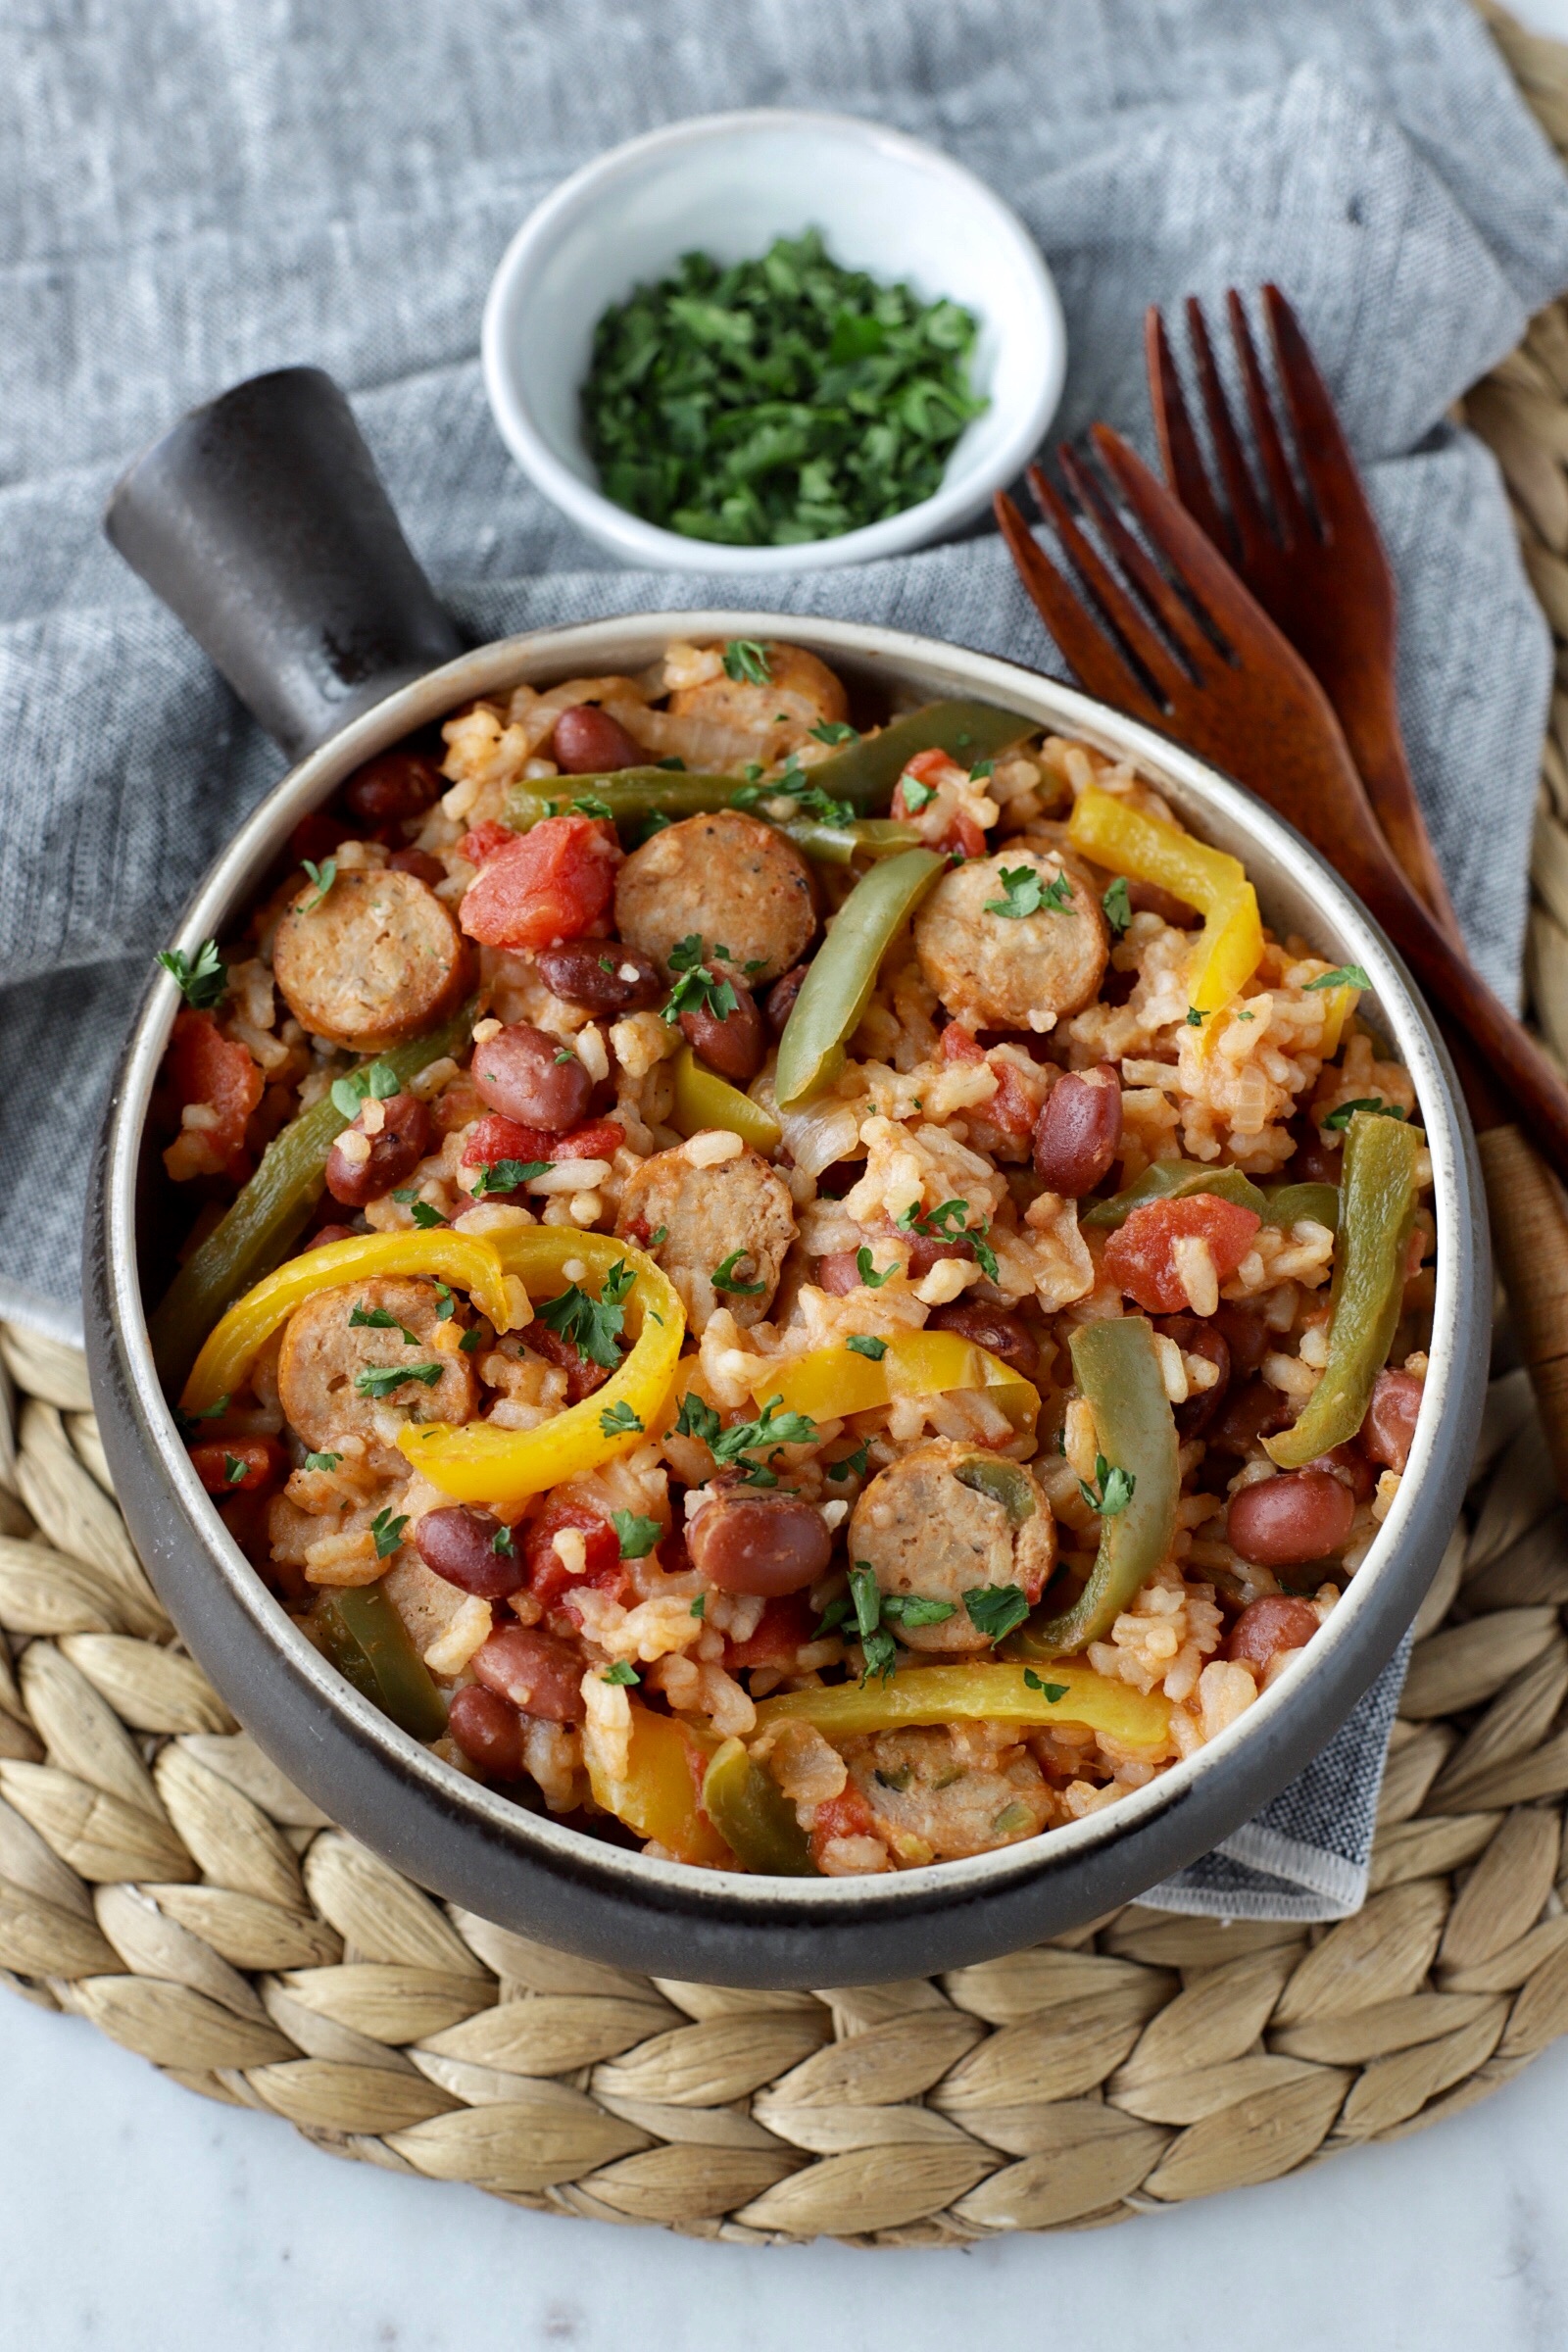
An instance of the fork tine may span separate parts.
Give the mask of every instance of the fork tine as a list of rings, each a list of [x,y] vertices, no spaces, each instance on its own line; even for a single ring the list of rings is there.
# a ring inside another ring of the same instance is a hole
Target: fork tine
[[[1245,307],[1237,289],[1230,288],[1226,298],[1230,327],[1244,380],[1250,414],[1274,507],[1277,538],[1286,550],[1312,531],[1312,521],[1294,478],[1257,356]]]
[[[1332,400],[1293,308],[1277,284],[1264,283],[1262,298],[1273,349],[1290,415],[1301,466],[1327,538],[1334,537],[1336,524],[1360,519],[1376,530],[1353,456],[1346,439]]]
[[[1015,502],[1006,492],[999,491],[993,501],[996,517],[1024,586],[1052,637],[1082,686],[1090,693],[1155,726],[1163,722],[1164,715],[1108,633],[1094,618],[1036,541]]]
[[[1161,313],[1155,304],[1146,311],[1146,368],[1150,381],[1153,418],[1164,471],[1178,497],[1217,547],[1234,551],[1236,541],[1229,520],[1214,496]]]
[[[1082,463],[1068,444],[1057,451],[1062,470],[1082,509],[1092,515],[1122,567],[1158,619],[1181,648],[1201,682],[1214,669],[1219,652],[1184,602],[1126,526],[1092,470]]]
[[[1241,553],[1241,569],[1247,570],[1264,557],[1272,542],[1268,518],[1256,490],[1233,418],[1216,364],[1201,304],[1196,296],[1186,302],[1187,321],[1205,414],[1222,475]],[[1213,542],[1223,548],[1225,541]]]
[[[1194,683],[1085,534],[1074,514],[1037,465],[1029,466],[1026,477],[1044,516],[1052,526],[1075,573],[1102,613],[1168,705]]]

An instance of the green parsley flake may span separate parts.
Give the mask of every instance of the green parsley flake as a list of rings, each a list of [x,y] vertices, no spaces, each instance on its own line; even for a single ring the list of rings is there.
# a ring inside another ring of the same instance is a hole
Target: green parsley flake
[[[883,1287],[899,1269],[895,1266],[883,1272],[876,1271],[869,1247],[863,1245],[858,1249],[856,1259],[858,1279],[861,1286],[874,1290]]]
[[[864,1667],[860,1680],[862,1687],[874,1676],[886,1683],[897,1669],[897,1648],[893,1637],[880,1623],[884,1604],[873,1568],[866,1561],[857,1561],[849,1570],[849,1582],[857,1627],[862,1646]]]
[[[1028,1617],[1030,1604],[1022,1591],[1015,1585],[974,1587],[962,1594],[965,1609],[975,1627],[993,1642],[999,1642]]]
[[[691,1601],[689,1614],[694,1618],[701,1620],[705,1618],[707,1592],[700,1592]]]
[[[335,1452],[323,1451],[307,1453],[303,1466],[307,1471],[318,1472],[331,1472],[341,1465],[342,1456]]]
[[[442,1366],[434,1362],[407,1367],[393,1366],[365,1368],[355,1377],[355,1390],[360,1396],[372,1399],[383,1399],[400,1386],[408,1382],[415,1382],[432,1390],[442,1377]]]
[[[743,1297],[761,1296],[766,1288],[765,1282],[747,1283],[736,1278],[736,1269],[743,1262],[754,1263],[752,1253],[744,1248],[731,1251],[710,1277],[712,1288],[717,1292]]]
[[[1070,1688],[1067,1684],[1053,1683],[1043,1679],[1030,1668],[1025,1666],[1023,1676],[1025,1687],[1042,1694],[1049,1703],[1055,1703],[1068,1695]]]
[[[683,255],[674,272],[605,311],[595,329],[591,366],[581,396],[584,435],[605,494],[629,511],[691,538],[737,545],[802,546],[896,515],[935,494],[960,432],[988,404],[969,385],[978,322],[951,299],[923,302],[907,283],[887,284],[832,262],[816,229],[778,239],[764,255],[724,268],[700,251]],[[756,641],[734,640],[725,649],[726,670],[741,681],[763,683]]]
[[[602,1409],[598,1419],[602,1434],[611,1438],[625,1434],[641,1434],[645,1424],[626,1401],[618,1400],[612,1404]]]
[[[852,1453],[825,1464],[827,1477],[836,1481],[845,1480],[852,1476],[863,1478],[867,1469],[869,1441],[865,1439]]]
[[[1097,1455],[1094,1487],[1081,1479],[1078,1483],[1080,1493],[1087,1506],[1102,1517],[1117,1516],[1132,1499],[1136,1487],[1136,1476],[1118,1466],[1110,1466],[1103,1455]]]
[[[192,960],[180,950],[161,951],[155,959],[174,980],[189,1006],[195,1009],[212,1009],[220,1003],[227,990],[227,970],[220,956],[216,940],[210,938],[202,944]]]
[[[812,738],[827,745],[838,746],[859,740],[859,731],[848,722],[821,720],[809,730]]]
[[[765,684],[771,682],[771,667],[765,645],[760,641],[738,639],[725,642],[722,663],[727,676],[736,683]]]
[[[489,1195],[508,1194],[518,1189],[547,1171],[555,1162],[523,1161],[513,1158],[504,1158],[495,1162],[481,1165],[473,1189],[472,1199],[479,1200]]]
[[[318,865],[309,858],[302,860],[303,868],[316,888],[316,896],[300,908],[301,913],[313,911],[321,905],[329,894],[336,880],[337,866],[335,858],[328,858]]]
[[[1350,986],[1362,990],[1370,990],[1372,983],[1363,968],[1355,964],[1347,964],[1330,970],[1302,984],[1304,994],[1344,986]]]
[[[1406,1114],[1401,1106],[1385,1102],[1381,1098],[1354,1099],[1341,1104],[1320,1122],[1325,1129],[1339,1131],[1347,1129],[1352,1116],[1359,1111],[1402,1120]]]
[[[738,997],[729,977],[713,973],[704,961],[704,944],[700,935],[691,934],[675,944],[668,956],[669,967],[677,976],[662,1016],[668,1023],[677,1022],[682,1013],[706,1011],[720,1023],[738,1008]],[[715,947],[715,956],[723,956],[725,951]]]
[[[416,1346],[420,1344],[416,1335],[404,1326],[384,1307],[367,1308],[363,1302],[356,1302],[348,1320],[351,1328],[373,1328],[399,1331],[408,1346]]]
[[[1065,872],[1045,883],[1035,867],[1026,865],[1013,868],[1000,867],[1000,877],[1005,895],[1003,899],[986,903],[985,910],[1004,917],[1018,919],[1028,917],[1044,909],[1063,913],[1071,911],[1072,888]]]
[[[471,1354],[480,1347],[482,1336],[481,1326],[475,1325],[465,1331],[459,1343],[461,1351]]]
[[[605,1670],[600,1679],[607,1684],[623,1687],[636,1686],[640,1683],[640,1677],[627,1660],[617,1660]]]
[[[1186,1024],[1196,1028],[1200,1027],[1204,1020],[1210,1016],[1207,1010],[1189,1005],[1185,1017]]]
[[[693,1438],[712,1447],[721,1434],[722,1425],[719,1413],[694,1391],[689,1389],[681,1401],[674,1426],[676,1434]]]
[[[663,1532],[660,1521],[622,1508],[612,1513],[612,1523],[618,1539],[622,1558],[643,1558],[653,1551]]]
[[[374,1517],[370,1531],[373,1536],[377,1559],[388,1558],[402,1544],[409,1521],[408,1515],[394,1516],[389,1505]]]
[[[438,1281],[434,1286],[437,1298],[437,1318],[441,1323],[452,1319],[455,1312],[455,1298],[449,1286]]]
[[[614,1371],[622,1359],[616,1344],[624,1330],[624,1303],[638,1277],[622,1258],[607,1272],[597,1298],[574,1283],[536,1309],[536,1319],[576,1348],[579,1357]]]
[[[174,1416],[177,1429],[182,1437],[188,1438],[194,1434],[199,1423],[220,1417],[227,1410],[230,1400],[229,1393],[225,1392],[210,1405],[189,1413],[175,1407]]]
[[[224,1470],[226,1482],[230,1486],[238,1486],[247,1476],[249,1466],[243,1459],[225,1451],[224,1458]]]
[[[956,1614],[956,1603],[921,1596],[890,1594],[883,1596],[881,1607],[883,1619],[908,1627],[927,1626],[944,1622]]]
[[[504,1523],[499,1526],[491,1542],[490,1548],[494,1554],[510,1557],[515,1557],[515,1546],[512,1529]]]
[[[600,797],[588,793],[574,798],[569,805],[572,811],[594,819],[613,821],[614,812],[611,806]]]
[[[871,1335],[861,1334],[852,1334],[847,1337],[845,1344],[848,1350],[873,1361],[881,1361],[886,1354],[888,1343],[885,1339]]]
[[[409,1207],[414,1224],[417,1229],[427,1230],[446,1225],[446,1220],[433,1204],[419,1198],[418,1187],[409,1186],[395,1189],[392,1195],[394,1200]]]
[[[1102,896],[1102,907],[1107,923],[1114,934],[1119,936],[1127,929],[1132,917],[1128,883],[1125,877],[1117,876]]]
[[[922,780],[906,774],[901,781],[901,791],[906,810],[911,814],[919,813],[936,798],[936,788]]]
[[[333,1081],[330,1092],[333,1104],[348,1121],[355,1119],[367,1097],[381,1101],[389,1100],[401,1090],[396,1070],[387,1062],[378,1060]]]

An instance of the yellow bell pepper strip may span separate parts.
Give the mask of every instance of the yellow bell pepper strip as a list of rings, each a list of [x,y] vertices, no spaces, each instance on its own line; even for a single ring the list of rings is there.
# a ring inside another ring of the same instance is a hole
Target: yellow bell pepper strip
[[[221,1314],[280,1260],[304,1225],[322,1189],[327,1157],[346,1121],[329,1095],[291,1121],[268,1147],[262,1161],[214,1229],[179,1269],[149,1324],[154,1356],[166,1387],[183,1380],[202,1343]],[[476,1010],[472,1000],[440,1028],[375,1055],[403,1085],[431,1063],[465,1050]]]
[[[718,1748],[708,1768],[702,1790],[703,1807],[744,1868],[758,1874],[796,1876],[817,1875],[808,1837],[800,1827],[795,1808],[769,1773],[750,1759],[741,1740],[730,1738]]]
[[[503,1229],[486,1238],[505,1272],[520,1278],[531,1297],[559,1294],[566,1285],[565,1264],[576,1260],[599,1285],[621,1262],[636,1276],[622,1310],[635,1344],[606,1384],[585,1398],[531,1430],[511,1430],[481,1420],[463,1426],[432,1424],[404,1428],[397,1442],[414,1468],[455,1501],[485,1504],[505,1515],[537,1494],[637,1446],[659,1417],[675,1373],[686,1320],[680,1298],[656,1262],[639,1249],[612,1237],[560,1226]]]
[[[1189,976],[1189,1005],[1194,1012],[1208,1015],[1218,1011],[1240,992],[1260,961],[1264,944],[1256,895],[1239,859],[1204,845],[1184,830],[1133,807],[1124,800],[1092,786],[1078,798],[1068,828],[1070,846],[1095,862],[1126,877],[1154,883],[1200,910],[1205,916]]]
[[[1180,1475],[1176,1430],[1150,1323],[1140,1316],[1090,1322],[1072,1335],[1070,1347],[1077,1383],[1093,1413],[1099,1452],[1107,1464],[1102,1494],[1110,1505],[1112,1473],[1119,1471],[1131,1491],[1102,1512],[1097,1561],[1076,1602],[1054,1617],[1037,1610],[1006,1645],[1010,1656],[1054,1659],[1102,1638],[1148,1578],[1169,1554],[1174,1537]]]
[[[1038,1389],[989,1351],[956,1333],[938,1330],[904,1331],[888,1338],[883,1355],[875,1359],[842,1346],[816,1349],[791,1359],[768,1360],[749,1383],[759,1405],[773,1400],[783,1412],[801,1412],[818,1423],[884,1406],[899,1397],[918,1397],[957,1391],[984,1391],[1000,1405],[1018,1435],[1033,1435],[1040,1404]]]
[[[201,1414],[221,1396],[241,1387],[262,1348],[298,1307],[318,1293],[386,1276],[430,1275],[466,1292],[500,1331],[510,1327],[503,1263],[488,1238],[435,1229],[360,1235],[301,1253],[268,1276],[227,1311],[201,1348],[179,1399],[183,1412]]]
[[[1152,1162],[1138,1179],[1111,1198],[1097,1202],[1082,1214],[1080,1224],[1101,1229],[1118,1229],[1137,1208],[1150,1202],[1208,1194],[1249,1208],[1264,1219],[1268,1209],[1263,1192],[1238,1169],[1171,1159]]]
[[[1297,1469],[1354,1437],[1361,1426],[1378,1373],[1386,1362],[1400,1310],[1408,1242],[1417,1203],[1416,1168],[1424,1139],[1418,1127],[1381,1113],[1355,1112],[1349,1121],[1344,1150],[1340,1222],[1336,1247],[1328,1360],[1322,1377],[1292,1428],[1264,1441],[1265,1450],[1282,1469]]]
[[[766,1108],[704,1066],[688,1046],[682,1046],[674,1060],[674,1097],[670,1123],[685,1138],[707,1130],[723,1129],[734,1133],[765,1158],[775,1152],[782,1139],[782,1129]]]
[[[1275,1187],[1267,1190],[1262,1214],[1265,1222],[1286,1229],[1300,1221],[1309,1220],[1334,1232],[1338,1230],[1340,1211],[1340,1187],[1324,1182],[1301,1182]]]
[[[1330,1060],[1338,1051],[1343,1037],[1345,1023],[1358,1003],[1361,990],[1352,984],[1343,984],[1323,992],[1325,1006],[1325,1024],[1319,1051],[1323,1060]]]
[[[352,1686],[414,1738],[428,1744],[446,1732],[446,1706],[440,1691],[416,1651],[393,1602],[380,1584],[321,1593],[308,1614],[304,1627],[320,1650]]]
[[[675,1717],[653,1712],[631,1696],[629,1702],[632,1726],[628,1769],[624,1780],[610,1780],[589,1743],[588,1766],[591,1790],[596,1802],[643,1838],[656,1840],[682,1862],[720,1867],[732,1861],[729,1846],[703,1808],[701,1789],[715,1741]]]
[[[1170,1702],[1157,1690],[1145,1695],[1127,1685],[1069,1662],[1035,1668],[1019,1661],[902,1669],[884,1681],[808,1689],[764,1699],[756,1708],[760,1727],[781,1719],[805,1719],[830,1740],[918,1725],[976,1720],[993,1720],[1032,1726],[1059,1723],[1085,1727],[1131,1747],[1162,1754],[1168,1746]]]
[[[860,1020],[888,948],[946,867],[947,859],[933,850],[910,849],[872,866],[849,894],[809,967],[788,1018],[779,1046],[774,1091],[779,1106],[788,1110],[827,1087],[845,1064],[845,1046]]]

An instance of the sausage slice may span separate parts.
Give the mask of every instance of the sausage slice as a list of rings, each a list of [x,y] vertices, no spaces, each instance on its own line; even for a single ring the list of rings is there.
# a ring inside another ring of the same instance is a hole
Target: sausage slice
[[[274,978],[290,1009],[309,1033],[360,1052],[373,1051],[417,1035],[458,1007],[469,976],[468,953],[453,914],[417,875],[391,868],[338,874],[323,898],[314,884],[299,894],[276,927],[273,952]]]
[[[816,916],[809,871],[797,848],[778,830],[743,812],[722,809],[662,828],[624,860],[615,878],[615,924],[620,938],[653,957],[667,975],[671,949],[695,934],[711,959],[718,946],[726,950],[728,965],[752,987],[762,987],[798,962],[815,932]]]
[[[783,1179],[750,1149],[715,1165],[693,1166],[683,1148],[670,1149],[646,1160],[624,1184],[616,1233],[649,1249],[681,1296],[693,1333],[700,1335],[719,1304],[728,1306],[743,1329],[760,1321],[768,1312],[796,1228],[791,1197]],[[747,1289],[716,1290],[711,1277],[737,1256],[728,1277]]]

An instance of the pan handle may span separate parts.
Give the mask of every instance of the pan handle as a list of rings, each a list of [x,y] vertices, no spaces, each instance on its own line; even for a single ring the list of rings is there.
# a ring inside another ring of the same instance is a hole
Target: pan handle
[[[131,466],[111,496],[104,523],[110,541],[193,635],[267,731],[295,761],[388,694],[462,653],[464,642],[410,549],[348,402],[336,381],[319,368],[296,366],[251,378],[189,413]]]

